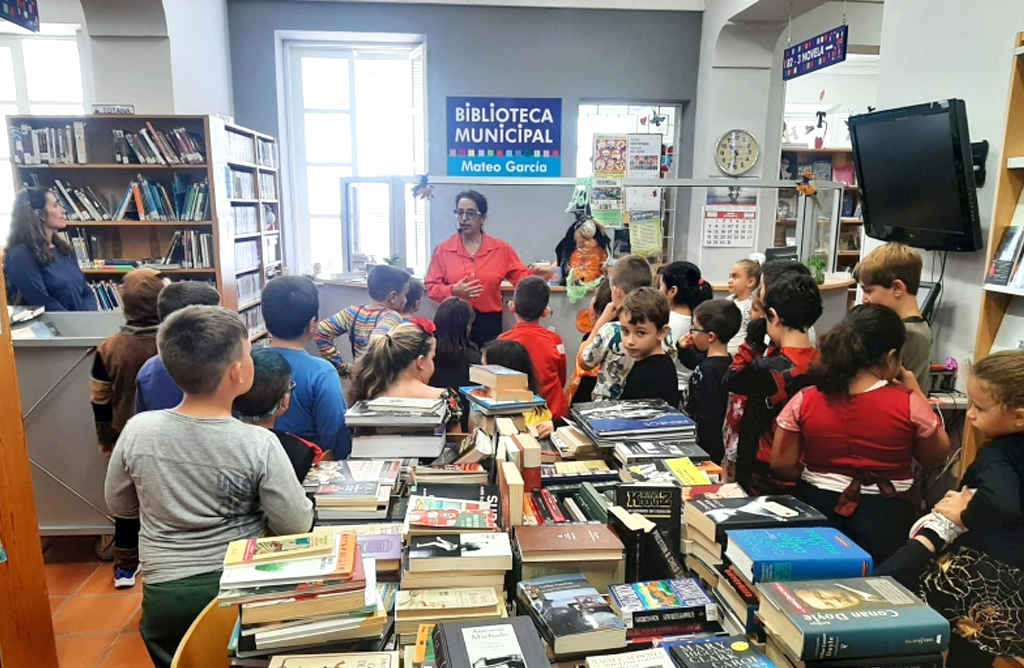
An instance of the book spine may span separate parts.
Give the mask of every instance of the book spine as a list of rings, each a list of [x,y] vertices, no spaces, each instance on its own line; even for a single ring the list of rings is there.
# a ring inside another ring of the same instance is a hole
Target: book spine
[[[561,509],[557,499],[548,489],[541,489],[540,494],[543,501],[546,505],[550,513],[552,518],[555,523],[563,523],[567,521]]]
[[[700,622],[691,622],[687,623],[676,623],[657,625],[634,625],[633,628],[627,630],[627,638],[634,641],[647,638],[697,633],[704,631],[706,627],[704,623]]]
[[[84,164],[88,163],[85,135],[85,124],[82,120],[73,122],[75,151],[77,159],[77,163]]]
[[[918,608],[899,612],[899,620],[882,619],[880,623],[867,623],[855,628],[834,620],[825,625],[814,625],[804,617],[796,623],[803,634],[802,660],[834,659],[905,655],[909,652],[942,652],[947,648],[950,637],[950,625],[930,609]]]
[[[860,659],[850,659],[834,661],[828,660],[814,663],[814,668],[943,668],[944,662],[941,654],[936,653],[932,655],[885,657],[875,657]]]
[[[628,615],[631,619],[626,622],[627,628],[644,629],[643,635],[653,635],[655,630],[660,634],[669,632],[664,630],[673,627],[696,627],[689,630],[702,630],[707,622],[707,610],[705,606],[695,606],[684,608],[672,608],[625,612],[624,617]]]
[[[687,573],[666,540],[666,536],[658,529],[653,529],[649,535],[655,547],[655,553],[667,572],[666,574],[669,579],[679,579],[687,577]]]
[[[796,581],[811,580],[831,578],[848,578],[865,577],[871,574],[872,566],[872,561],[852,558],[850,559],[830,559],[790,561],[782,560],[758,560],[754,562],[753,574],[754,578],[753,582]]]

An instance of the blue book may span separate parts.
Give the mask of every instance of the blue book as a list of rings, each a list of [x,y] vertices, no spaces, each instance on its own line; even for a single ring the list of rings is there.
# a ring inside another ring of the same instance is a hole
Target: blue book
[[[871,556],[838,530],[828,527],[737,529],[727,531],[728,540],[725,555],[749,583],[794,581],[829,578],[864,577],[871,573],[873,564]]]
[[[481,385],[460,387],[459,392],[467,398],[475,408],[479,410],[485,415],[494,415],[523,413],[535,407],[543,407],[545,403],[543,398],[533,394],[533,401],[499,401],[487,396],[488,389]]]
[[[743,636],[728,636],[687,640],[671,644],[669,649],[676,664],[682,668],[718,668],[724,666],[741,666],[745,668],[778,668],[777,664],[771,661],[754,646],[749,639]]]
[[[573,407],[572,415],[584,424],[585,430],[591,432],[599,438],[611,438],[639,433],[650,434],[680,433],[685,434],[692,433],[695,429],[695,422],[677,409],[658,399],[638,399],[607,402],[597,402],[578,404]]]
[[[950,624],[946,619],[890,577],[828,579],[786,583],[776,582],[757,585],[761,601],[758,613],[765,627],[791,655],[805,661],[827,659],[900,656],[904,655],[940,653],[947,649],[950,637]]]

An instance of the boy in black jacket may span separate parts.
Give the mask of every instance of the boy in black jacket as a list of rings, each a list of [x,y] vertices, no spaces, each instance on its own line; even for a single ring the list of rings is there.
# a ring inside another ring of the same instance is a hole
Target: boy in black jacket
[[[701,357],[690,378],[686,409],[697,425],[697,444],[710,455],[713,462],[722,463],[725,456],[723,429],[728,400],[728,392],[722,382],[732,362],[728,349],[728,343],[739,331],[742,321],[742,313],[735,303],[727,299],[716,299],[701,303],[694,311],[692,323],[689,334],[679,347],[696,349]]]

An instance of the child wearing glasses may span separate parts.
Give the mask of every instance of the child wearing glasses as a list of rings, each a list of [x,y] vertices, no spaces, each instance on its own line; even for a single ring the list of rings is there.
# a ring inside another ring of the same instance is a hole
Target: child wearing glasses
[[[270,348],[253,349],[251,355],[254,371],[252,388],[235,399],[232,406],[234,415],[243,422],[261,427],[270,431],[278,438],[295,471],[298,480],[302,481],[310,469],[321,460],[323,453],[319,446],[305,439],[275,428],[275,421],[288,410],[292,392],[296,385],[291,379],[291,367],[281,354]]]

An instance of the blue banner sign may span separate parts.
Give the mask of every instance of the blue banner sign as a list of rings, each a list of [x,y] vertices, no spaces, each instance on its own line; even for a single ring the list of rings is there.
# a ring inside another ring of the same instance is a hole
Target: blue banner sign
[[[549,178],[561,176],[561,153],[562,101],[558,98],[447,97],[448,176],[511,177]]]
[[[39,32],[40,27],[39,25],[38,8],[36,0],[3,0],[0,3],[0,17],[25,28],[33,32]]]
[[[848,37],[848,25],[842,25],[786,49],[784,53],[783,71],[783,80],[789,80],[846,60]]]

